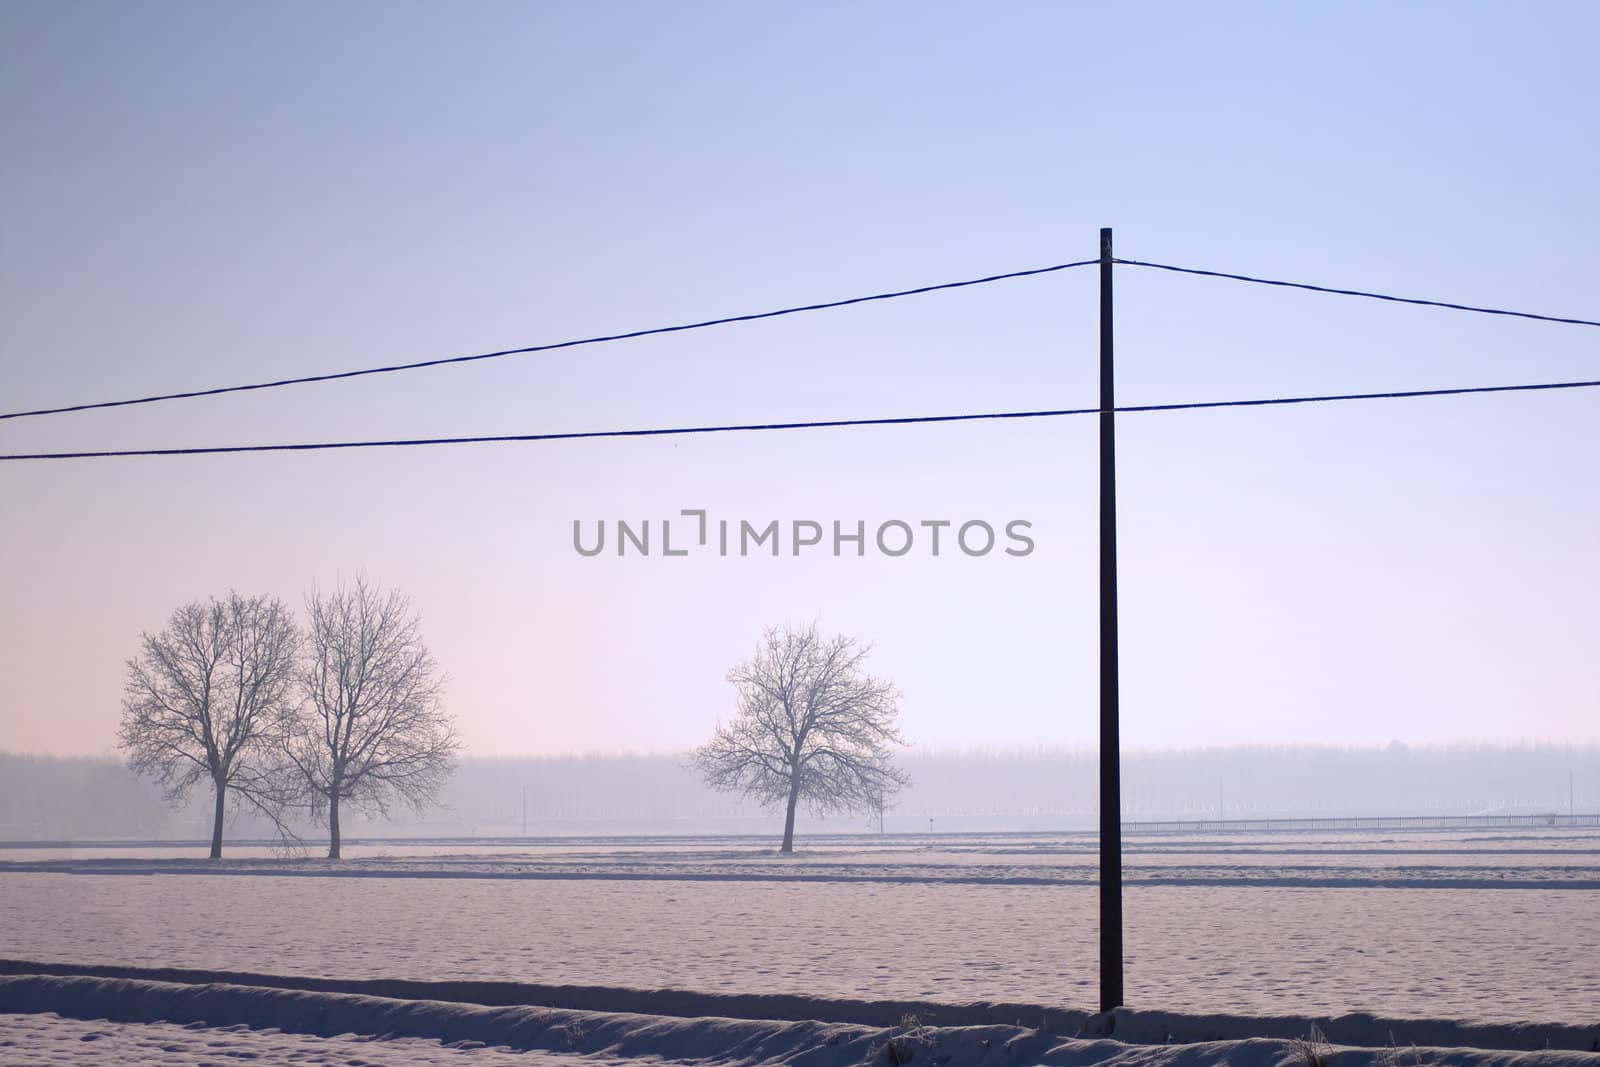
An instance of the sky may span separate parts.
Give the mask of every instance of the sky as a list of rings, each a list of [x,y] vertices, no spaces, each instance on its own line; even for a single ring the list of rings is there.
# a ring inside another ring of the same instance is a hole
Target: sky
[[[0,14],[0,411],[101,400],[555,342],[1089,259],[1108,225],[1123,257],[1555,314],[1600,318],[1593,4],[1382,4],[282,4],[7,3]],[[360,574],[412,596],[469,751],[478,755],[680,749],[702,742],[735,705],[725,675],[771,624],[808,623],[873,642],[870,668],[898,683],[906,736],[927,746],[1093,745],[1096,734],[1096,434],[1092,418],[270,455],[0,463],[0,750],[111,753],[127,659],[179,604],[236,589],[289,601]],[[1119,417],[1123,736],[1130,747],[1270,742],[1370,743],[1600,738],[1600,390]],[[0,423],[0,452],[572,431],[1093,406],[1097,402],[1097,276],[1083,269],[782,319],[314,386]],[[1126,404],[1600,378],[1600,331],[1117,268],[1117,397]],[[579,555],[572,524],[680,520],[684,508],[751,524],[1029,523],[1030,554],[940,552],[780,555]]]

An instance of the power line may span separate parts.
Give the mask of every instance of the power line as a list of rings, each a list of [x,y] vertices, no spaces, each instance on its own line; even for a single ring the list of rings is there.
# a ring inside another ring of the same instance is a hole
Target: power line
[[[1119,412],[1152,412],[1241,407],[1278,406],[1313,403],[1392,399],[1406,399],[1481,394],[1579,389],[1600,387],[1600,380],[1571,381],[1492,386],[1437,388],[1417,390],[1315,395],[1273,398],[1129,406],[1115,408]]]
[[[1100,408],[1072,408],[961,414],[715,425],[681,427],[502,435],[175,448],[90,451],[0,455],[0,461],[50,460],[182,456],[430,446],[699,435],[718,433],[818,429],[1029,419],[1099,414]],[[1600,380],[1300,396],[1124,406],[1113,409],[1119,413],[1162,412],[1224,408],[1275,406],[1316,403],[1579,389],[1600,387]]]
[[[494,359],[708,328],[893,299],[1046,274],[1094,264],[1099,260],[1085,260],[976,278],[768,311],[600,336],[465,355],[252,383],[160,394],[120,400],[81,403],[56,407],[0,413],[0,420],[6,420],[139,405],[317,383]]]
[[[0,421],[148,404],[310,384],[494,359],[708,328],[861,304],[1046,274],[1097,264],[1099,260],[1083,260],[945,283],[675,325],[481,353],[203,389],[0,413]],[[1116,264],[1307,291],[1573,325],[1600,326],[1600,321],[1414,298],[1128,259],[1115,259]]]
[[[1306,283],[1262,278],[1253,276],[1127,259],[1115,259],[1116,264],[1149,268],[1171,272],[1232,280],[1277,287],[1291,288],[1321,293],[1366,298],[1376,300],[1565,324],[1600,327],[1600,321],[1484,307],[1451,302],[1397,296],[1367,291],[1324,286]]]
[[[139,397],[0,413],[0,421],[148,404],[333,381],[565,349],[812,312],[1046,274],[1097,264],[1099,260],[1083,260],[962,280],[774,310],[518,348],[234,385],[150,395]],[[1128,259],[1116,259],[1117,264],[1308,291],[1573,325],[1600,326],[1600,321],[1413,298]]]

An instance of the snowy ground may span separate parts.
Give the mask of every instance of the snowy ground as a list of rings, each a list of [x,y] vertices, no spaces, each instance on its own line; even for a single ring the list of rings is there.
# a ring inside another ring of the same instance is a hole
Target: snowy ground
[[[151,850],[0,850],[0,957],[66,963],[177,967],[345,978],[486,979],[658,989],[960,1002],[1000,1000],[1078,1008],[1093,1005],[1096,950],[1094,841],[1079,835],[814,839],[797,857],[777,857],[765,843],[736,839],[549,840],[496,847],[394,843],[366,846],[344,863],[242,856],[219,865]],[[1358,1010],[1393,1016],[1593,1022],[1600,993],[1591,947],[1600,943],[1600,834],[1332,834],[1130,840],[1127,864],[1127,985],[1134,1006],[1194,1012],[1319,1015]]]
[[[784,1022],[569,1011],[530,1006],[499,1007],[214,984],[192,985],[79,977],[12,976],[0,978],[0,1062],[78,1064],[114,1061],[183,1064],[238,1062],[407,1065],[514,1062],[557,1065],[627,1063],[736,1065],[765,1063],[836,1067],[871,1064],[1075,1065],[1116,1064],[1120,1067],[1199,1067],[1216,1063],[1252,1067],[1434,1067],[1598,1067],[1600,1054],[1584,1051],[1600,1032],[1560,1033],[1552,1050],[1497,1051],[1412,1043],[1332,1044],[1374,1034],[1373,1019],[1329,1020],[1328,1038],[1308,1029],[1287,1032],[1285,1020],[1254,1021],[1269,1036],[1240,1039],[1227,1033],[1247,1021],[1139,1013],[1060,1020],[1066,1027],[1034,1028],[1000,1025],[936,1028],[909,1017],[892,1027],[872,1027],[816,1021]],[[1502,1029],[1500,1034],[1516,1049],[1533,1043],[1535,1036]]]
[[[327,1065],[333,1067],[386,1067],[397,1064],[420,1067],[470,1067],[508,1065],[523,1067],[575,1067],[604,1061],[576,1054],[534,1053],[491,1048],[472,1041],[447,1045],[437,1040],[349,1035],[328,1037],[284,1033],[275,1029],[253,1030],[243,1025],[211,1028],[199,1024],[131,1023],[70,1019],[51,1013],[31,1015],[0,1014],[0,1063],[39,1065],[90,1065],[117,1062],[134,1064],[191,1067],[202,1064],[234,1063]]]

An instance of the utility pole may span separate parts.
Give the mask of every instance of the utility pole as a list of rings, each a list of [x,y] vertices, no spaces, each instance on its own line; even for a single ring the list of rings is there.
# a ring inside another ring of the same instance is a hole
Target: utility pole
[[[1100,708],[1099,741],[1100,825],[1099,840],[1100,886],[1100,1011],[1109,1011],[1124,1004],[1123,978],[1120,759],[1115,462],[1112,229],[1100,230],[1100,485],[1099,508],[1100,532]]]

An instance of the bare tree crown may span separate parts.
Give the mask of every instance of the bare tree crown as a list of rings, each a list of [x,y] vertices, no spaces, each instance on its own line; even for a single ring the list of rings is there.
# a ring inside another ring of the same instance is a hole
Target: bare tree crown
[[[311,593],[306,602],[308,620],[307,651],[298,680],[307,706],[286,749],[305,781],[315,807],[322,811],[344,799],[364,811],[387,814],[389,800],[397,798],[419,813],[432,802],[453,769],[460,744],[453,721],[440,704],[444,680],[420,635],[418,621],[407,598],[396,590],[381,592],[360,579],[329,594]]]
[[[240,789],[248,787],[260,771],[258,757],[280,731],[291,708],[290,687],[299,634],[284,603],[272,597],[244,597],[233,591],[225,599],[191,603],[177,609],[162,632],[142,634],[140,654],[129,662],[118,742],[133,769],[159,780],[172,800],[182,800],[199,781]]]
[[[801,628],[768,628],[753,657],[731,669],[727,677],[737,688],[738,712],[730,722],[719,723],[712,740],[691,754],[691,762],[715,789],[745,793],[771,808],[788,804],[791,825],[786,828],[785,847],[790,847],[793,809],[800,801],[815,814],[873,810],[910,781],[891,761],[891,746],[906,744],[897,727],[900,694],[892,683],[866,674],[862,664],[871,648],[845,636],[822,637],[814,624]]]

